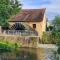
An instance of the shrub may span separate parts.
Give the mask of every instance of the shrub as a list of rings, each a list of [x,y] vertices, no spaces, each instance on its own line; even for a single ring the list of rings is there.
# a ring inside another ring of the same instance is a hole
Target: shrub
[[[49,33],[45,32],[44,31],[42,38],[42,43],[45,44],[56,44],[56,40],[53,34],[51,33],[53,32],[47,32]]]
[[[11,51],[11,46],[7,45],[6,43],[0,42],[0,52],[6,52]]]
[[[11,43],[6,41],[7,42],[3,41],[0,41],[0,52],[9,52],[16,49],[17,47],[18,49],[18,47],[17,43],[13,44],[15,43]]]

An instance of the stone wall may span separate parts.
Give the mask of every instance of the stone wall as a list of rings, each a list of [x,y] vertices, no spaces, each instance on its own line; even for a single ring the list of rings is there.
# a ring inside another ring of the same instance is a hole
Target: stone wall
[[[21,46],[26,47],[31,47],[35,46],[36,47],[39,40],[39,37],[27,37],[15,36],[17,35],[13,36],[12,35],[10,36],[0,36],[0,41],[4,41],[14,43],[19,43]]]

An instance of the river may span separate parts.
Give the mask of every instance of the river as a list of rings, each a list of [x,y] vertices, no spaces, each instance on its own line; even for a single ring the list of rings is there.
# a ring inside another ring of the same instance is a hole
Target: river
[[[0,51],[0,60],[56,60],[56,57],[54,49],[49,48],[45,49],[47,48],[22,48],[18,49],[18,51],[14,50],[16,51],[9,52],[5,52],[1,53]]]

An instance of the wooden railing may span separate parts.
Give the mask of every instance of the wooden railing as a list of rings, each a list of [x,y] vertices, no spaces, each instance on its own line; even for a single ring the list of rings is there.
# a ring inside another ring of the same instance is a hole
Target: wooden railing
[[[33,31],[23,30],[4,30],[3,34],[4,33],[5,34],[16,35],[26,36],[35,35],[33,36],[38,36],[37,32]]]

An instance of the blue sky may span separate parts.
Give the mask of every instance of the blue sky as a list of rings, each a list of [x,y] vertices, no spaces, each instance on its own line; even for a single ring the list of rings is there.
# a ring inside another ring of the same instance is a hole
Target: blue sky
[[[34,9],[42,8],[46,8],[46,16],[47,16],[49,20],[53,20],[56,15],[60,15],[60,0],[20,0],[23,5],[22,6],[23,9],[32,9],[36,8]]]

